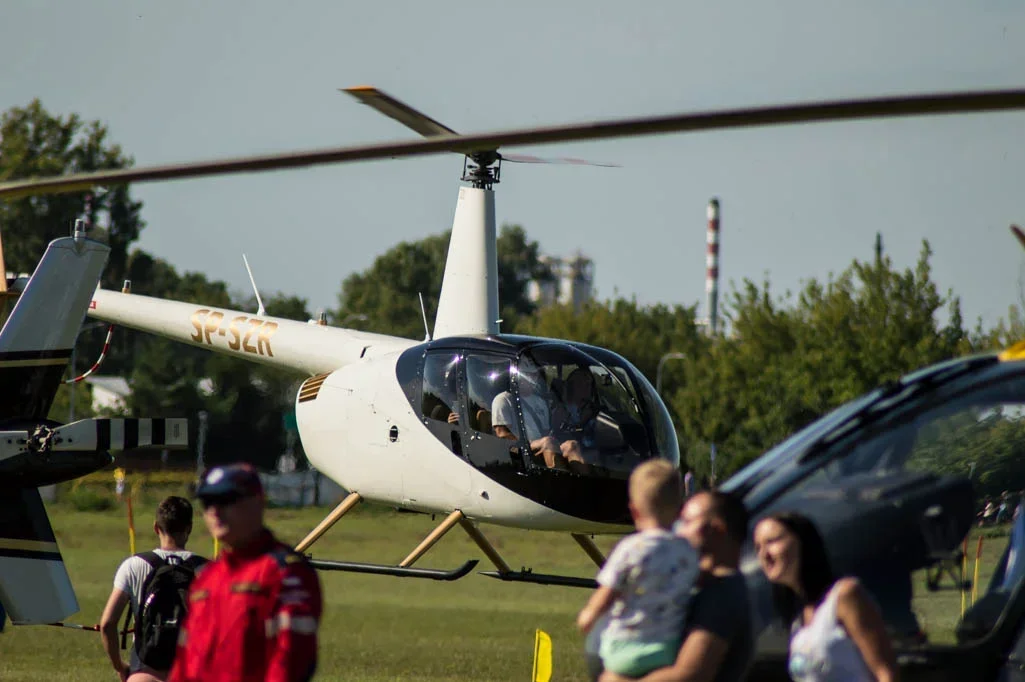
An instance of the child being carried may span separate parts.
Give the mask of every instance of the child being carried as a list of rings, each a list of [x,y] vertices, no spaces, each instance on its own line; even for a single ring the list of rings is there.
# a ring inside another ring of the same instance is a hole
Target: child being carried
[[[631,677],[639,677],[652,670],[670,665],[675,661],[682,642],[682,633],[691,591],[699,572],[698,555],[691,545],[671,531],[683,505],[683,487],[679,471],[665,460],[652,460],[641,464],[632,472],[629,482],[629,507],[637,531],[619,542],[597,575],[598,588],[578,616],[577,623],[582,632],[588,633],[602,615],[608,611],[608,623],[601,635],[599,654],[606,670]]]

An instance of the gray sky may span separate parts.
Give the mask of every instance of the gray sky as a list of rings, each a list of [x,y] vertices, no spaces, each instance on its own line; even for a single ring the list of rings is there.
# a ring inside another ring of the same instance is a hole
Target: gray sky
[[[138,165],[401,139],[415,134],[337,91],[339,87],[372,83],[461,132],[811,99],[1025,86],[1025,4],[1003,0],[977,2],[647,2],[327,2],[90,0],[86,2],[13,0],[0,5],[0,109],[24,105],[37,96],[50,112],[101,120]],[[1024,222],[1025,112],[891,121],[840,123],[521,148],[517,152],[574,156],[622,164],[622,169],[508,164],[497,188],[497,221],[521,223],[548,254],[569,255],[579,249],[595,260],[598,295],[704,305],[705,208],[712,195],[722,200],[722,281],[769,277],[777,294],[845,268],[854,257],[871,258],[875,231],[883,231],[885,248],[900,267],[914,265],[923,237],[931,241],[936,281],[961,295],[966,319],[994,323],[1017,298],[1024,254],[1007,231],[1009,222]],[[342,279],[394,244],[447,230],[453,214],[463,159],[455,155],[135,186],[148,225],[138,245],[176,265],[249,289],[240,253],[246,251],[262,291],[298,293],[314,308],[334,306]]]

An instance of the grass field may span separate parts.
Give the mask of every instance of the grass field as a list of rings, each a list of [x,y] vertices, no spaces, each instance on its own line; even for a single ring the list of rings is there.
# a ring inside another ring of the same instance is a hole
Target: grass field
[[[582,641],[573,621],[589,592],[579,588],[504,583],[474,574],[452,583],[344,573],[320,573],[326,602],[321,632],[318,680],[374,681],[409,680],[530,680],[535,628],[546,630],[553,639],[554,680],[583,680]],[[109,593],[114,570],[129,550],[124,508],[84,512],[63,503],[50,505],[51,518],[82,608],[69,622],[95,624]],[[42,626],[9,627],[0,637],[0,679],[5,682],[115,679],[95,633]],[[398,563],[433,527],[430,517],[365,507],[352,512],[314,546],[316,558]],[[538,571],[593,576],[595,568],[569,536],[484,527],[489,537],[513,568],[527,565]],[[916,580],[916,609],[933,641],[950,641],[953,625],[960,613],[960,594],[955,591],[928,592]],[[481,558],[480,570],[492,569],[468,537],[456,527],[416,565],[451,569],[469,558]],[[329,508],[269,511],[268,522],[282,540],[295,543],[317,524]],[[153,495],[136,503],[137,552],[151,547]],[[985,540],[981,575],[984,584],[1007,540],[1002,537]],[[199,518],[189,549],[210,555],[213,545]],[[599,546],[607,552],[615,538],[599,538]],[[974,558],[975,540],[970,541],[970,554]]]
[[[553,638],[554,680],[584,679],[580,637],[573,621],[589,592],[575,588],[506,583],[473,574],[453,583],[345,573],[320,573],[325,599],[317,680],[375,681],[398,680],[529,680],[531,672],[535,628],[546,630]],[[96,624],[111,588],[114,570],[129,550],[124,509],[81,513],[64,504],[50,505],[51,519],[82,609],[67,622]],[[0,679],[4,682],[115,679],[95,633],[43,626],[9,626],[0,637]],[[368,508],[351,512],[313,547],[315,557],[397,564],[434,527],[430,517]],[[511,566],[591,577],[596,569],[568,534],[532,533],[488,527],[486,533]],[[456,527],[415,565],[425,567],[452,568],[471,558],[481,558],[480,570],[492,569],[469,538]],[[269,511],[268,524],[285,541],[296,543],[328,512],[329,508],[294,510],[277,509]],[[136,503],[137,552],[152,545],[152,503]],[[199,518],[189,549],[210,555],[213,544]],[[607,550],[611,539],[598,543]]]

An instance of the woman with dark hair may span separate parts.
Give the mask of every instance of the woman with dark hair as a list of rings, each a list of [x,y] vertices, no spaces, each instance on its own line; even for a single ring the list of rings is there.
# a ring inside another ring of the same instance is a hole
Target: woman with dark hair
[[[774,601],[784,624],[791,632],[788,666],[790,675],[795,682],[891,682],[897,679],[896,658],[878,604],[855,577],[834,577],[822,538],[814,525],[808,518],[796,513],[781,513],[760,520],[754,529],[754,542],[761,568],[772,585]]]

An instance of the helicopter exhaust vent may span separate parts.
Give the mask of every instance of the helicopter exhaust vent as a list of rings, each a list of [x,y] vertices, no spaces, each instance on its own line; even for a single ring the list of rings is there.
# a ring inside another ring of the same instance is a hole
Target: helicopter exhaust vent
[[[321,386],[329,375],[329,373],[322,373],[314,376],[305,381],[300,388],[298,396],[298,402],[300,403],[314,400],[318,396]]]

